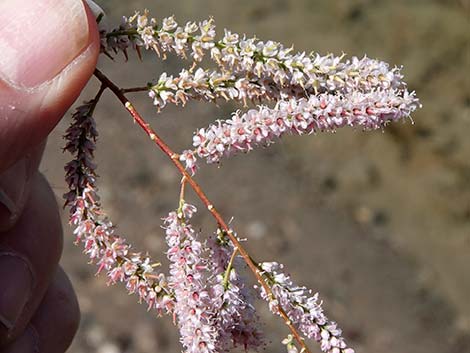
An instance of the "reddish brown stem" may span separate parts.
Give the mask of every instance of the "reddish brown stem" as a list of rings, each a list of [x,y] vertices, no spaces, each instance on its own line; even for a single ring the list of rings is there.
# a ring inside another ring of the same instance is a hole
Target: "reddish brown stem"
[[[111,81],[100,71],[97,68],[93,74],[100,80],[102,84],[109,88],[121,102],[132,116],[134,120],[144,131],[157,146],[168,156],[179,171],[215,219],[221,229],[225,232],[252,272],[271,300],[276,300],[271,289],[264,279],[257,265],[252,259],[248,252],[246,251],[232,231],[198,184],[186,170],[179,160],[179,155],[174,152],[158,135],[137,111],[129,100],[125,96],[123,91]],[[302,337],[294,326],[284,310],[278,304],[277,309],[280,315],[284,320],[286,324],[301,347],[303,352],[310,353],[310,351],[306,345]]]

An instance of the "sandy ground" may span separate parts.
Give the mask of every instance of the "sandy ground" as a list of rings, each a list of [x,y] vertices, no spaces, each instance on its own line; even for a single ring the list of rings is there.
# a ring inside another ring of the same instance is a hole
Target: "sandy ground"
[[[345,335],[359,353],[461,353],[470,351],[470,176],[470,140],[467,135],[470,128],[470,47],[469,2],[464,0],[394,1],[365,0],[359,1],[261,0],[215,1],[101,1],[112,21],[136,8],[149,8],[158,19],[173,13],[182,21],[214,16],[219,29],[228,28],[264,39],[278,40],[297,49],[358,55],[366,54],[404,67],[404,73],[410,88],[416,90],[424,107],[413,116],[414,124],[407,122],[390,126],[383,132],[362,132],[345,129],[334,134],[287,138],[270,148],[224,162],[222,168],[206,165],[198,175],[198,179],[227,219],[233,216],[233,225],[241,236],[248,238],[247,246],[257,259],[282,261],[296,280],[320,292],[326,312],[344,327]],[[141,249],[146,249],[156,258],[162,259],[165,246],[159,219],[176,206],[179,177],[161,153],[154,149],[111,96],[106,96],[96,114],[101,135],[98,156],[101,189],[106,209],[124,234]],[[165,353],[182,351],[169,318],[157,319],[120,288],[107,288],[104,280],[93,276],[95,269],[73,244],[64,214],[64,226],[67,238],[62,264],[70,275],[78,292],[83,314],[81,328],[70,353]],[[217,118],[229,116],[234,107],[191,103],[187,110],[170,108],[158,116],[146,96],[136,95],[136,104],[177,151],[189,147],[193,130]],[[100,67],[124,86],[140,85],[156,77],[164,70],[176,72],[178,61],[171,60],[161,65],[150,56],[141,64],[134,58],[125,66],[102,61]],[[51,136],[42,170],[50,179],[59,198],[64,191],[62,166],[67,159],[59,151],[63,143],[60,138],[69,122],[67,117]],[[271,316],[260,302],[260,311],[269,341],[266,352],[283,352],[279,341],[288,333],[281,320]],[[212,220],[201,212],[198,222],[208,233],[215,227]],[[89,99],[97,85],[93,82],[82,98]],[[320,351],[312,343],[313,352]]]

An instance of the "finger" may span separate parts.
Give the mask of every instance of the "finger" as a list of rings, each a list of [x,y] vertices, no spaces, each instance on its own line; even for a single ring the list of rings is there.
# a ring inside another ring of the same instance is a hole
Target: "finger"
[[[46,143],[45,141],[38,146],[34,148],[22,158],[4,172],[0,174],[0,233],[10,229],[16,223],[22,212],[28,198],[32,179],[37,172]]]
[[[5,349],[4,353],[33,353],[37,352],[58,353],[64,353],[70,345],[78,328],[80,317],[79,306],[71,283],[62,269],[58,269],[55,277],[45,296],[27,329],[23,333],[18,339]]]
[[[23,213],[15,226],[10,230],[0,234],[0,347],[16,338],[25,328],[39,305],[56,270],[62,249],[62,229],[56,201],[52,191],[43,177],[37,173],[31,184],[31,194]]]
[[[63,270],[59,269],[54,280],[38,310],[34,316],[32,322],[33,327],[35,327],[39,336],[39,352],[62,353],[69,347],[78,328],[80,317],[79,305],[71,283]]]
[[[99,52],[99,36],[95,19],[89,8],[80,0],[1,0],[0,6],[0,173],[17,161],[43,140],[77,97],[93,72]]]

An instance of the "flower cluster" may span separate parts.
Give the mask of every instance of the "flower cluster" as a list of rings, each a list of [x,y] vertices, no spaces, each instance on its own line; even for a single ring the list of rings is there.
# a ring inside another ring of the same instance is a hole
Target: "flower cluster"
[[[250,296],[248,290],[241,281],[234,267],[234,263],[230,263],[230,247],[227,243],[223,245],[211,239],[208,247],[199,240],[199,236],[188,221],[197,210],[194,206],[183,203],[179,212],[171,212],[165,220],[166,239],[169,247],[168,256],[170,263],[170,276],[168,280],[168,285],[174,293],[175,299],[174,311],[180,331],[181,341],[187,353],[225,352],[236,346],[242,346],[246,349],[252,348],[256,349],[262,345],[262,337],[257,325],[257,318],[254,307],[248,302]]]
[[[193,100],[215,101],[222,98],[226,101],[235,100],[243,102],[245,106],[248,101],[262,101],[279,99],[281,94],[288,95],[294,95],[294,92],[283,93],[279,91],[275,85],[258,79],[250,79],[245,76],[239,77],[232,74],[220,72],[215,70],[212,71],[199,68],[193,73],[189,70],[183,69],[178,76],[174,77],[165,73],[162,74],[155,84],[150,86],[149,95],[153,100],[154,105],[161,109],[169,103],[185,105],[188,101]]]
[[[189,222],[196,210],[194,206],[182,202],[178,212],[171,212],[164,220],[167,241],[169,248],[167,255],[170,262],[170,276],[155,272],[155,266],[149,257],[131,251],[131,246],[121,237],[115,233],[115,228],[102,211],[97,192],[95,166],[93,162],[93,156],[97,134],[92,114],[96,101],[90,101],[79,107],[73,116],[73,122],[65,137],[67,141],[65,149],[74,155],[74,159],[66,165],[66,179],[70,190],[64,197],[71,210],[70,222],[75,228],[76,241],[84,244],[85,252],[99,267],[98,272],[106,271],[110,284],[123,281],[130,293],[137,293],[142,300],[159,313],[173,313],[180,329],[181,341],[187,353],[206,353],[227,352],[234,347],[241,346],[247,349],[258,349],[264,344],[251,294],[243,279],[239,274],[240,260],[236,255],[238,250],[227,240],[224,233],[219,231],[217,237],[210,238],[207,244],[201,241],[197,233]],[[261,296],[270,301],[270,308],[277,313],[278,304],[286,312],[290,320],[309,338],[313,338],[321,343],[322,350],[329,353],[353,353],[352,349],[346,347],[340,331],[333,322],[329,322],[324,315],[316,295],[312,296],[306,288],[294,286],[289,277],[276,271],[282,267],[275,263],[264,263],[260,266],[274,296],[268,294],[261,288]],[[295,347],[292,342],[286,345],[294,353]]]
[[[137,293],[141,301],[145,301],[150,309],[156,309],[159,314],[172,312],[174,304],[173,296],[167,286],[165,276],[154,269],[157,265],[147,256],[132,251],[131,247],[123,238],[116,234],[114,226],[107,218],[101,209],[99,195],[97,194],[95,166],[93,162],[93,156],[97,134],[92,114],[96,101],[90,101],[79,107],[74,114],[72,124],[68,129],[65,136],[67,142],[64,149],[74,155],[74,159],[66,165],[66,179],[70,191],[64,195],[66,205],[70,206],[70,223],[74,228],[77,243],[81,242],[84,247],[84,251],[92,261],[98,265],[98,272],[106,271],[109,285],[118,282],[124,282],[129,293]]]
[[[376,129],[381,128],[391,121],[395,121],[409,116],[419,105],[414,93],[408,93],[401,97],[390,91],[381,92],[374,91],[369,93],[354,92],[345,96],[334,95],[327,93],[316,95],[309,98],[283,100],[278,102],[274,108],[261,106],[257,109],[252,109],[244,113],[239,111],[235,112],[231,119],[216,122],[205,129],[198,129],[193,138],[194,150],[187,150],[182,153],[180,159],[185,163],[187,168],[194,171],[196,167],[196,157],[204,158],[210,163],[218,162],[225,156],[229,156],[239,152],[247,153],[257,146],[267,146],[287,133],[299,135],[304,134],[309,134],[319,131],[334,131],[342,126],[359,127],[366,129]]]
[[[257,145],[268,145],[286,133],[301,134],[319,131],[332,131],[345,125],[370,129],[382,128],[387,122],[407,117],[420,106],[414,93],[407,90],[400,67],[391,68],[385,62],[364,57],[347,59],[343,56],[297,53],[274,41],[263,42],[255,38],[248,38],[226,30],[222,39],[216,40],[215,27],[212,19],[199,23],[189,22],[183,27],[178,25],[173,16],[165,19],[161,25],[146,12],[125,19],[125,25],[128,41],[135,47],[144,47],[160,53],[173,52],[182,57],[189,57],[199,63],[207,52],[221,70],[206,70],[194,65],[190,70],[184,69],[175,77],[162,74],[155,84],[149,85],[149,95],[159,110],[169,103],[185,105],[188,100],[199,100],[214,101],[221,98],[227,100],[263,102],[273,100],[277,102],[274,108],[262,105],[257,109],[244,113],[237,111],[231,119],[218,122],[196,132],[193,139],[194,150],[185,150],[180,158],[193,173],[196,168],[196,156],[204,158],[210,163],[217,162],[223,157],[239,152],[247,152]],[[116,38],[112,33],[105,34],[106,38]]]
[[[278,315],[278,305],[284,310],[291,321],[305,336],[320,342],[322,351],[328,353],[354,353],[353,348],[348,348],[342,336],[342,331],[338,328],[336,323],[328,320],[324,313],[317,294],[313,294],[311,290],[295,285],[292,281],[290,277],[282,272],[283,266],[275,262],[267,262],[259,264],[269,282],[274,298],[267,294],[265,290],[261,287],[261,296],[269,302],[271,311]]]
[[[210,238],[208,243],[212,265],[211,269],[214,274],[215,284],[212,291],[218,310],[217,320],[219,329],[219,340],[221,350],[228,351],[233,347],[242,346],[245,350],[252,349],[257,349],[263,345],[263,335],[259,328],[259,321],[253,303],[254,300],[250,291],[247,287],[244,280],[237,269],[241,268],[243,265],[240,258],[236,256],[237,251],[224,235],[219,229],[217,237]]]
[[[297,86],[306,92],[315,94],[327,91],[348,92],[358,90],[365,92],[378,88],[387,89],[404,88],[403,77],[398,67],[390,69],[387,63],[366,57],[344,60],[345,55],[335,56],[331,54],[323,56],[316,53],[306,54],[305,52],[293,53],[293,47],[286,48],[280,43],[272,41],[264,42],[255,38],[249,38],[226,30],[222,39],[216,41],[215,22],[211,19],[198,23],[188,22],[183,26],[178,25],[173,16],[163,19],[161,25],[145,11],[124,19],[123,24],[117,29],[102,34],[106,51],[124,51],[129,47],[150,49],[161,55],[171,51],[184,58],[190,57],[196,62],[201,62],[207,52],[222,70],[240,77],[245,76],[249,79],[255,78],[272,80],[278,87]]]
[[[215,312],[214,303],[209,293],[206,280],[207,266],[207,260],[203,253],[205,249],[193,227],[187,222],[196,210],[194,206],[187,204],[183,204],[180,212],[171,212],[165,220],[166,240],[169,247],[167,255],[170,262],[170,268],[169,287],[173,290],[175,297],[175,313],[180,331],[181,341],[187,353],[204,353],[217,352],[216,346],[217,342],[217,332],[214,318]]]
[[[181,336],[181,341],[187,353],[224,352],[241,345],[247,349],[256,349],[263,344],[262,336],[257,326],[257,318],[248,288],[244,284],[237,271],[238,261],[230,261],[233,246],[228,243],[211,240],[209,246],[199,240],[199,236],[189,222],[196,210],[194,206],[184,203],[177,212],[171,212],[164,220],[167,241],[169,248],[167,255],[170,262],[169,277],[155,270],[157,266],[149,257],[132,251],[131,247],[123,238],[116,234],[116,229],[102,211],[96,183],[97,174],[93,158],[97,133],[92,115],[96,101],[89,101],[78,107],[73,116],[73,121],[65,136],[67,142],[64,149],[74,155],[74,159],[66,165],[66,179],[70,191],[64,195],[67,204],[70,208],[70,223],[74,228],[77,243],[83,243],[85,254],[98,265],[98,273],[106,272],[109,284],[123,282],[130,293],[137,293],[140,299],[147,303],[149,309],[156,309],[159,314],[172,314],[176,317]]]
[[[160,23],[145,11],[126,18],[115,30],[100,29],[102,54],[110,56],[122,51],[127,59],[129,47],[139,54],[141,49],[152,50],[165,59],[167,52],[192,61],[192,65],[174,76],[164,73],[155,81],[147,86],[149,95],[160,111],[168,104],[184,105],[191,100],[214,101],[220,100],[259,103],[258,107],[245,112],[237,111],[228,120],[218,120],[194,133],[193,147],[178,155],[154,132],[123,94],[144,89],[140,88],[121,90],[97,69],[94,75],[103,83],[96,98],[80,106],[74,114],[71,127],[67,131],[65,149],[75,157],[66,166],[66,180],[70,190],[64,197],[70,209],[70,221],[78,242],[84,244],[85,252],[99,267],[98,272],[106,272],[109,283],[123,282],[130,293],[137,293],[141,300],[160,314],[172,314],[178,327],[185,353],[215,353],[228,352],[234,347],[256,350],[264,345],[250,289],[240,273],[242,258],[258,280],[261,297],[267,301],[272,312],[284,318],[292,333],[283,342],[289,353],[308,351],[302,335],[319,342],[322,351],[328,353],[355,353],[347,345],[338,326],[325,316],[318,295],[304,287],[296,286],[277,262],[256,264],[196,183],[182,168],[180,161],[194,174],[198,158],[214,163],[237,153],[246,153],[259,146],[268,146],[286,134],[298,135],[329,131],[346,126],[368,130],[382,128],[390,122],[408,118],[420,105],[415,93],[408,91],[399,67],[390,68],[387,62],[366,58],[299,53],[274,41],[262,41],[225,30],[221,39],[217,38],[213,19],[179,25],[173,16],[166,18]],[[96,183],[97,176],[93,159],[97,134],[92,114],[102,93],[107,88],[112,89],[136,121],[173,162],[212,214],[220,227],[216,235],[205,241],[190,223],[197,208],[183,201],[184,183],[181,191],[179,208],[163,220],[168,247],[169,275],[156,271],[157,265],[146,255],[133,251],[102,211]],[[210,58],[217,69],[203,69],[204,57]]]

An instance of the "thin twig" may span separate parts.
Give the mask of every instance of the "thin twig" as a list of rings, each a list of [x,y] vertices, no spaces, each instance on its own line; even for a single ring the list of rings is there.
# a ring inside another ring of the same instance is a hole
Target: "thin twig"
[[[233,264],[235,260],[238,250],[239,249],[235,247],[232,254],[227,267],[223,280],[223,285],[226,290],[228,287],[229,280],[230,276],[230,273],[233,267]]]
[[[186,181],[187,181],[185,176],[183,176],[181,181],[180,198],[180,202],[183,202],[184,200],[185,191]]]
[[[255,276],[257,280],[272,301],[276,299],[269,285],[266,283],[258,266],[252,259],[247,251],[243,247],[237,238],[214,206],[203,191],[199,185],[186,170],[179,160],[179,155],[174,152],[159,136],[136,110],[132,104],[124,95],[121,89],[110,80],[99,70],[95,69],[94,75],[115,94],[131,115],[135,121],[158,147],[168,156],[179,171],[215,219],[221,229],[225,232],[248,266]],[[294,326],[286,313],[278,303],[277,308],[279,315],[283,318],[296,340],[301,346],[305,353],[311,353],[304,341],[302,337]]]
[[[178,216],[179,217],[183,217],[183,207],[185,202],[184,199],[186,183],[186,178],[187,177],[183,176],[180,183],[181,183],[180,193],[179,198],[179,204],[177,212]]]
[[[130,93],[139,92],[148,91],[149,89],[149,87],[147,86],[145,86],[140,87],[133,87],[129,88],[121,89],[121,91],[123,94]]]

